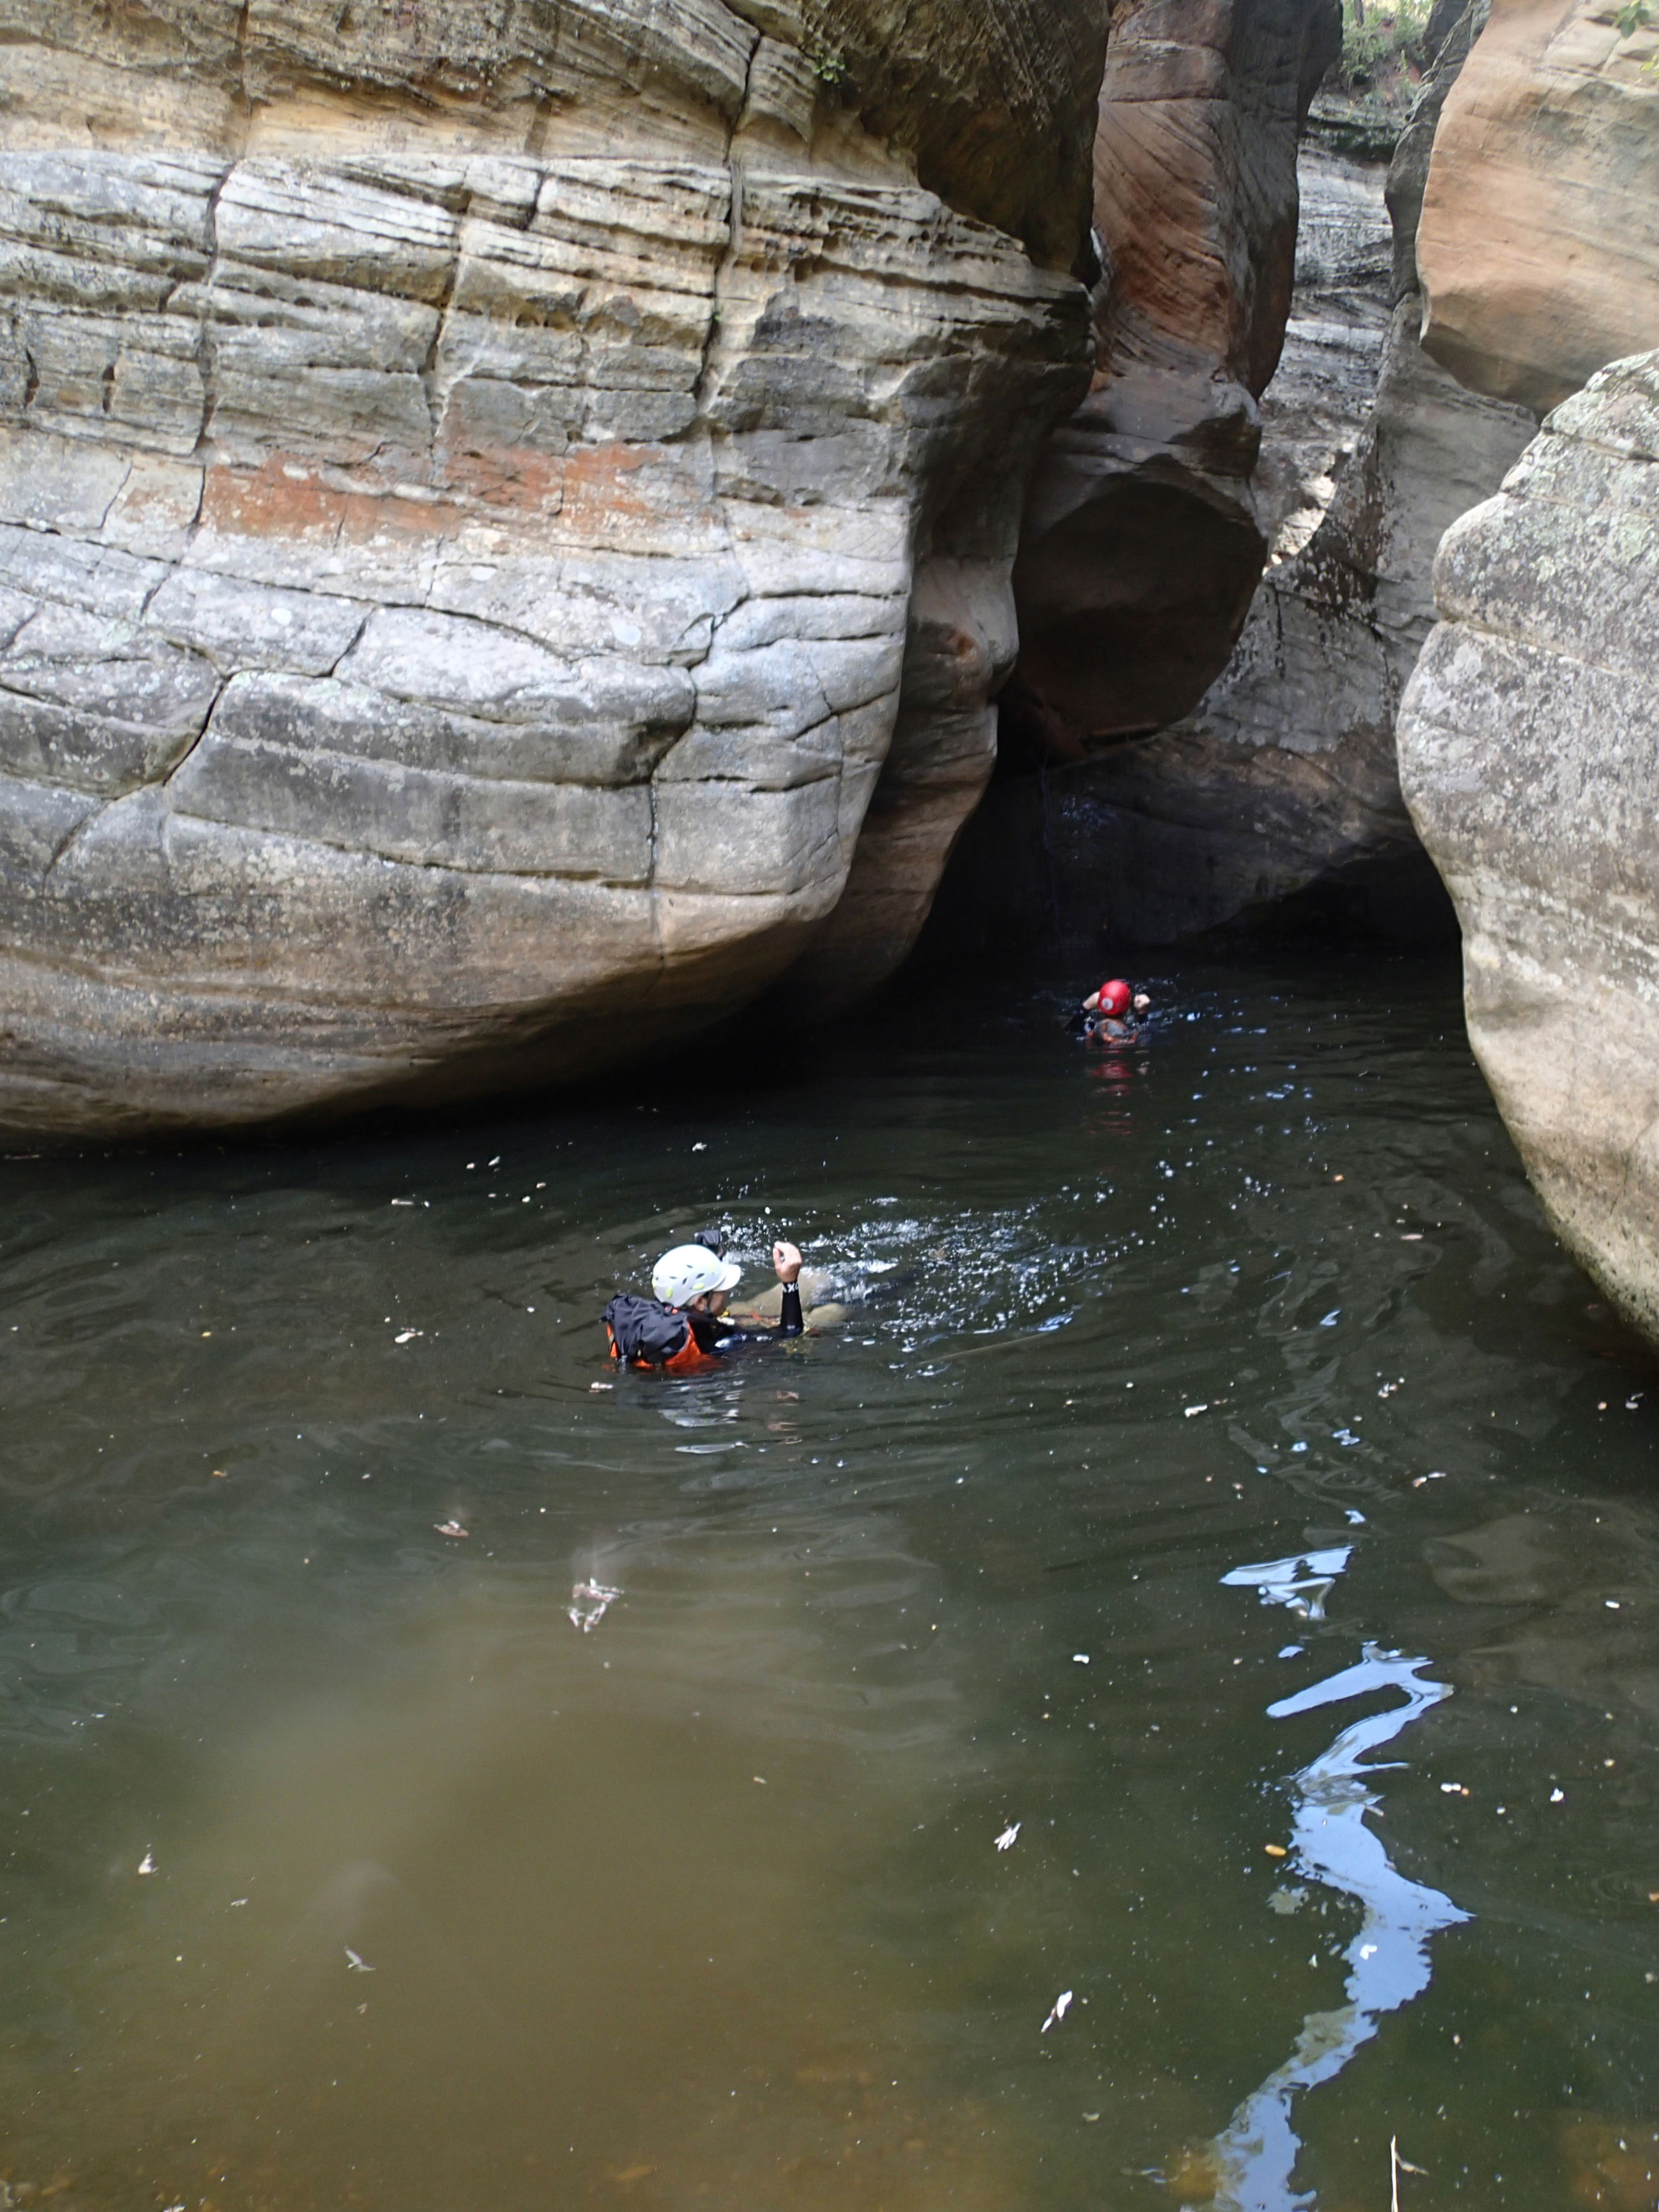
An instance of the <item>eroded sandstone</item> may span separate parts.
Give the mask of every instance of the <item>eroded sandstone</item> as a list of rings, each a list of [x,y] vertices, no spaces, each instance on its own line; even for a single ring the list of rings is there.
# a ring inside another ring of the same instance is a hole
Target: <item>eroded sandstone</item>
[[[1422,338],[1428,351],[1471,389],[1542,411],[1577,389],[1603,363],[1659,343],[1659,86],[1649,67],[1659,46],[1659,24],[1621,33],[1620,0],[1492,0],[1490,19],[1445,102],[1427,171],[1416,253],[1425,301]]]
[[[865,923],[842,892],[897,723],[893,782],[984,745],[988,692],[1006,665],[1006,568],[1031,448],[1080,387],[1085,299],[1070,274],[1094,67],[1090,27],[1048,0],[861,1],[800,16],[787,5],[404,6],[396,11],[179,0],[133,24],[94,8],[9,9],[0,175],[0,1121],[58,1131],[222,1122],[574,1073],[731,1010],[799,955],[836,908],[863,960],[884,958],[880,880]]]
[[[1468,391],[1421,349],[1414,248],[1424,173],[1438,118],[1485,15],[1477,0],[1451,27],[1388,173],[1386,216],[1381,173],[1328,155],[1304,155],[1306,224],[1280,401],[1268,386],[1267,489],[1289,476],[1299,495],[1284,498],[1273,550],[1228,664],[1192,710],[1163,730],[1050,780],[1047,839],[1068,921],[1086,903],[1109,939],[1158,944],[1188,936],[1316,886],[1339,908],[1367,926],[1411,937],[1448,927],[1446,908],[1400,793],[1393,728],[1403,688],[1434,620],[1431,568],[1443,531],[1495,488],[1536,428],[1528,410]]]
[[[1297,230],[1297,141],[1310,100],[1340,45],[1340,8],[1324,0],[1117,0],[1113,7],[1095,150],[1095,222],[1103,268],[1094,295],[1097,366],[1089,397],[1051,439],[1030,490],[1016,578],[1021,631],[1018,692],[1027,745],[1051,761],[1077,759],[1130,735],[1162,726],[1190,708],[1226,662],[1267,551],[1251,483],[1261,441],[1260,398],[1277,368],[1290,305]]]
[[[1455,899],[1463,931],[1466,1006],[1471,1042],[1549,1217],[1568,1249],[1647,1335],[1659,1340],[1659,845],[1651,798],[1659,779],[1659,698],[1652,654],[1653,578],[1659,567],[1659,356],[1650,353],[1607,368],[1555,411],[1498,493],[1447,533],[1436,570],[1441,623],[1431,635],[1407,690],[1398,729],[1402,781],[1417,825]]]

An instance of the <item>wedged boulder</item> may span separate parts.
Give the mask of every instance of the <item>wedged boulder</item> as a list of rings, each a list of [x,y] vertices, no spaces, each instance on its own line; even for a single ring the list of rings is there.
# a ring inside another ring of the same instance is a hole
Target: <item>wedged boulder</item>
[[[1266,395],[1263,477],[1284,517],[1232,657],[1195,708],[1164,729],[1051,778],[1047,837],[1066,934],[1084,934],[1086,914],[1112,939],[1166,944],[1310,889],[1362,926],[1407,938],[1449,933],[1452,920],[1400,793],[1393,729],[1402,690],[1434,620],[1431,568],[1442,532],[1496,487],[1537,427],[1528,410],[1469,392],[1421,349],[1415,257],[1418,218],[1436,125],[1485,20],[1485,0],[1474,0],[1446,34],[1386,180],[1375,167],[1304,154],[1304,235],[1283,370]]]
[[[835,0],[824,8],[620,0],[488,12],[446,0],[385,12],[307,0],[178,0],[149,14],[22,0],[0,68],[0,1124],[64,1133],[210,1125],[574,1075],[734,1009],[797,957],[838,906],[897,722],[902,755],[969,754],[1006,660],[1006,568],[1031,452],[1085,383],[1086,295],[1069,269],[1084,228],[1099,28],[1060,0]],[[970,644],[940,643],[961,603]]]
[[[1648,67],[1659,46],[1659,26],[1620,32],[1620,0],[1492,0],[1489,21],[1446,100],[1427,172],[1416,256],[1425,295],[1423,341],[1428,351],[1471,389],[1543,411],[1577,388],[1603,363],[1659,343],[1659,83]]]
[[[1462,518],[1443,539],[1435,575],[1440,616],[1407,691],[1398,727],[1401,781],[1414,820],[1455,900],[1463,930],[1466,1008],[1471,1042],[1547,1213],[1567,1247],[1636,1325],[1659,1342],[1659,830],[1652,801],[1659,783],[1659,683],[1653,656],[1654,576],[1659,574],[1659,355],[1650,353],[1610,366],[1555,411],[1497,495]]]
[[[1103,268],[1093,302],[1097,365],[1088,398],[1054,434],[1030,489],[1015,580],[1022,636],[1015,704],[1024,744],[1050,762],[1078,758],[1126,736],[1164,726],[1191,707],[1226,661],[1267,551],[1250,483],[1261,435],[1257,403],[1278,364],[1291,294],[1297,222],[1297,138],[1312,95],[1340,43],[1340,13],[1334,0],[1115,0],[1095,146],[1095,222]]]
[[[1230,664],[1194,714],[1158,736],[1117,750],[1081,772],[1093,827],[1103,919],[1109,933],[1140,943],[1170,943],[1322,883],[1369,925],[1411,937],[1433,929],[1440,905],[1399,788],[1394,726],[1402,690],[1432,625],[1431,568],[1441,533],[1497,483],[1536,428],[1529,413],[1472,395],[1425,356],[1416,340],[1417,301],[1409,296],[1394,311],[1371,408],[1323,520],[1302,550],[1267,571]]]

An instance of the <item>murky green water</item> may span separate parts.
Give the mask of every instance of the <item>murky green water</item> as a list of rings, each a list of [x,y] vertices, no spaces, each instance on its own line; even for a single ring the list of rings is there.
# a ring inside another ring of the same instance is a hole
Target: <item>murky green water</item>
[[[1206,2204],[1382,2208],[1397,2136],[1403,2206],[1652,2205],[1659,2012],[1659,1535],[1648,1375],[1548,1237],[1462,1043],[1455,975],[1440,964],[1320,965],[1172,971],[1152,1048],[1106,1063],[1058,1033],[1060,994],[1012,984],[897,1008],[771,1079],[745,1064],[702,1107],[708,1054],[666,1062],[631,1102],[269,1151],[7,1163],[0,1170],[0,2172],[20,2204],[465,2212],[580,2205],[1029,2212]],[[719,1218],[752,1255],[787,1226],[854,1301],[839,1334],[736,1358],[715,1381],[606,1380],[593,1314],[669,1240]],[[581,1580],[623,1593],[586,1633],[568,1616]]]

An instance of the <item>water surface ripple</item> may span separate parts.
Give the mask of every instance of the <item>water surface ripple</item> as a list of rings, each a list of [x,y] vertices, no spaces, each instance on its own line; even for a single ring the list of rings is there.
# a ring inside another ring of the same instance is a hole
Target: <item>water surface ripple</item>
[[[702,1047],[613,1097],[300,1144],[0,1163],[0,2176],[20,2206],[524,2212],[562,2204],[918,2212],[1381,2206],[1397,2136],[1409,2207],[1651,2206],[1659,2004],[1659,1541],[1648,1368],[1551,1239],[1466,1049],[1453,971],[1438,962],[1283,953],[1155,975],[1159,1027],[1146,1049],[1105,1059],[1066,1040],[1058,1017],[1089,978],[969,980],[820,1036],[781,1067]],[[610,1376],[593,1316],[667,1242],[723,1220],[757,1288],[773,1236],[796,1234],[848,1312],[836,1332],[741,1356],[709,1380]]]

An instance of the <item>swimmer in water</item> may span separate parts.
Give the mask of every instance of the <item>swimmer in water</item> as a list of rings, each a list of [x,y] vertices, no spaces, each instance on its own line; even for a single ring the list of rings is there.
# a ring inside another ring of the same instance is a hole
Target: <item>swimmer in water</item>
[[[611,1358],[617,1364],[679,1374],[707,1371],[733,1343],[799,1336],[804,1328],[799,1284],[803,1256],[794,1244],[781,1241],[772,1247],[773,1267],[783,1290],[779,1326],[735,1329],[720,1322],[730,1294],[740,1279],[741,1269],[723,1258],[724,1243],[718,1232],[704,1231],[693,1242],[663,1254],[653,1271],[651,1300],[624,1292],[611,1299],[602,1316]]]
[[[1133,993],[1127,981],[1117,978],[1103,983],[1085,1000],[1072,1023],[1073,1031],[1086,1040],[1128,1043],[1138,1040],[1143,1033],[1139,1024],[1150,1011],[1151,1000],[1146,993]]]

